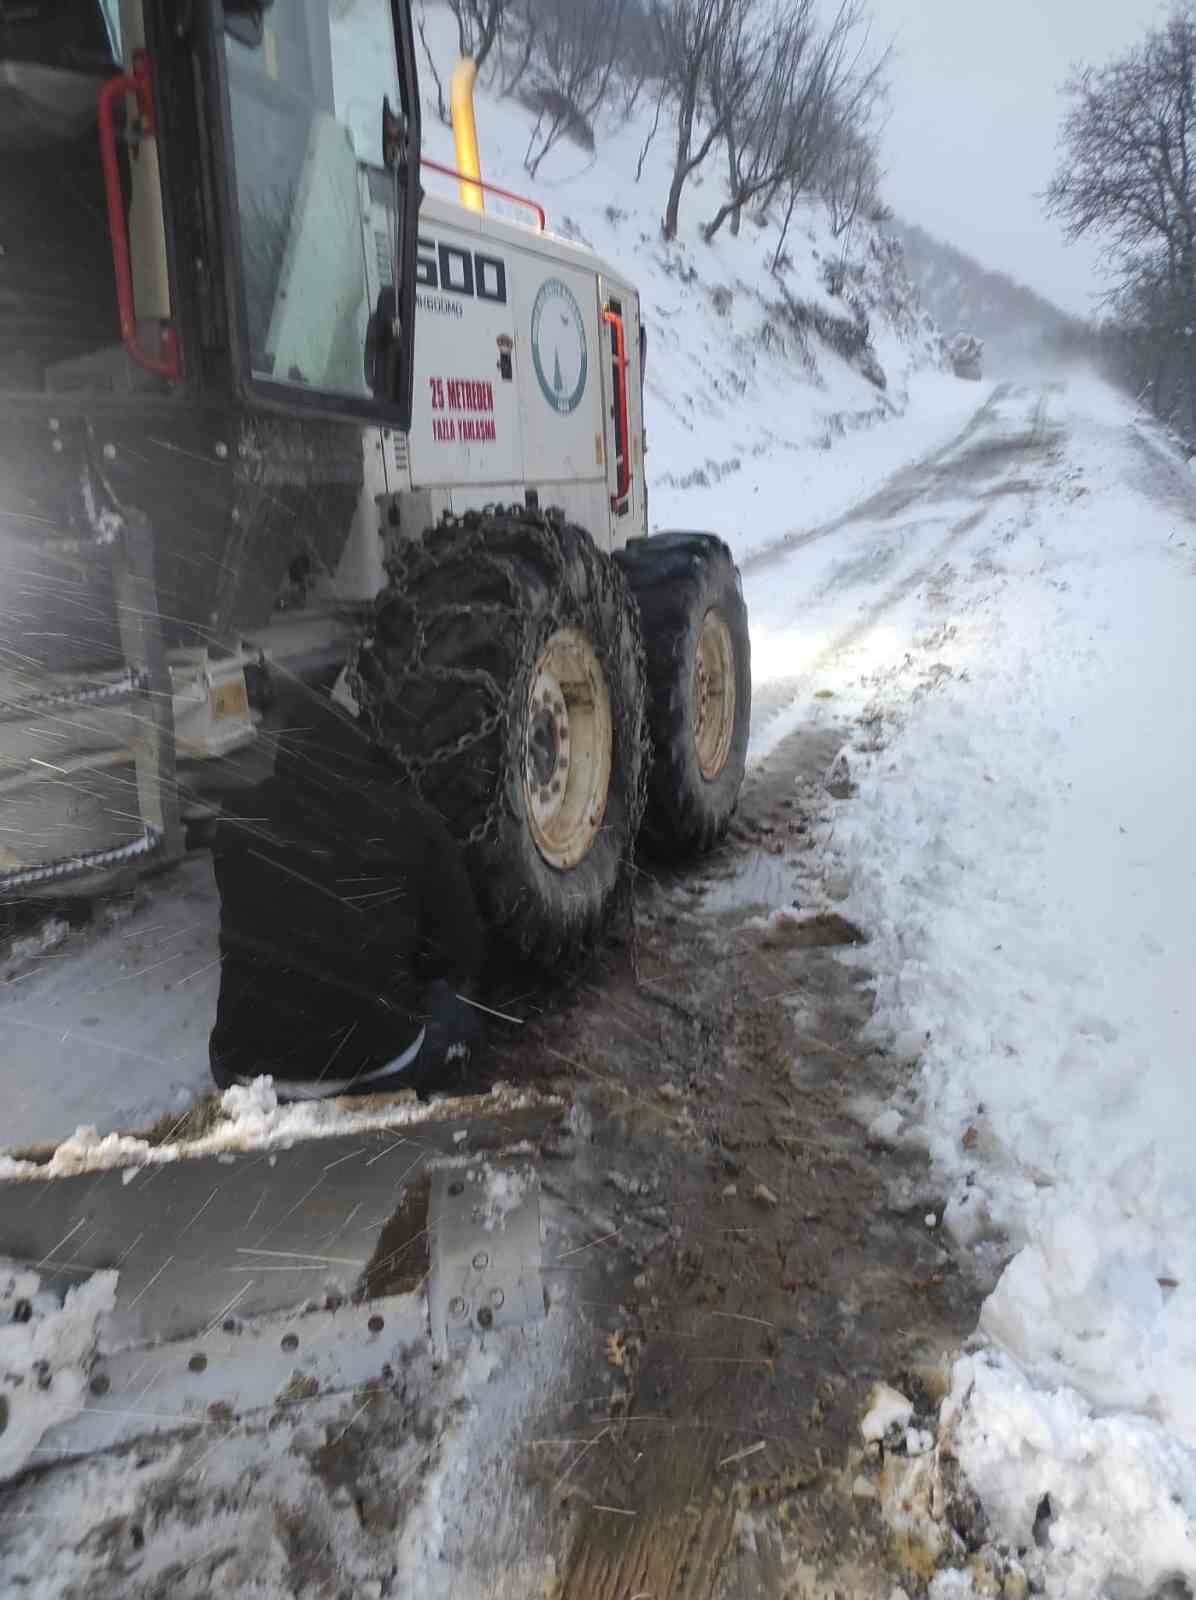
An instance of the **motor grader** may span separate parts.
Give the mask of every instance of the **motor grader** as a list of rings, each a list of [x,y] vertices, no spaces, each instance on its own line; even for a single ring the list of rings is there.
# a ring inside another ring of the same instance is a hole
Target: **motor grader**
[[[549,230],[541,207],[482,179],[473,120],[470,63],[453,78],[455,169],[424,158],[410,0],[107,0],[31,0],[0,5],[0,471],[0,901],[23,904],[97,892],[180,858],[195,793],[218,794],[221,762],[252,741],[273,688],[296,682],[339,696],[406,784],[439,812],[464,847],[489,926],[540,967],[582,956],[608,926],[639,839],[673,858],[708,850],[726,832],[743,776],[750,709],[749,643],[738,576],[726,545],[709,533],[648,534],[643,385],[647,342],[638,294],[624,272]]]

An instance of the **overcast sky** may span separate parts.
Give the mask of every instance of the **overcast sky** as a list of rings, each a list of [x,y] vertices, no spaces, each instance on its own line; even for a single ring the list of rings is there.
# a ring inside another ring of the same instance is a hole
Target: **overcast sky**
[[[1067,246],[1037,199],[1054,169],[1061,102],[1058,90],[1072,63],[1100,64],[1129,46],[1167,11],[1157,0],[869,0],[879,36],[895,38],[891,113],[885,139],[886,195],[897,213],[974,255],[984,264],[1007,272],[1072,312],[1087,313],[1100,281],[1093,269],[1093,252],[1083,244]]]

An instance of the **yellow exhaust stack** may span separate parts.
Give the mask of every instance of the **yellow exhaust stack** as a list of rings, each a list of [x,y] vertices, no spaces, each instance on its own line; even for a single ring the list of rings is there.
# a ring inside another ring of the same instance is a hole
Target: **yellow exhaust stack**
[[[460,200],[463,207],[480,213],[484,210],[483,192],[480,186],[480,169],[473,97],[473,88],[477,71],[476,64],[471,58],[462,58],[455,67],[451,78],[450,91],[451,116],[458,172],[463,175],[460,184]]]

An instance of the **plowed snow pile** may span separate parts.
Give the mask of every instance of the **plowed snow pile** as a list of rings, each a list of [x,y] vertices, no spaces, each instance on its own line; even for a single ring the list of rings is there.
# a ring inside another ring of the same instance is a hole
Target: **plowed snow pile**
[[[39,1442],[49,1430],[83,1410],[86,1394],[86,1368],[94,1350],[100,1317],[114,1306],[117,1272],[98,1272],[79,1285],[68,1288],[62,1302],[44,1288],[38,1272],[0,1264],[0,1485],[37,1460]]]
[[[1134,1600],[1196,1576],[1196,998],[1196,844],[1191,827],[1196,717],[1196,497],[1187,463],[1110,392],[1091,385],[1054,402],[1064,428],[1045,466],[1045,491],[976,563],[937,649],[944,668],[936,692],[902,700],[880,684],[875,703],[885,747],[849,756],[859,793],[836,819],[834,842],[853,883],[847,910],[873,938],[862,958],[876,978],[876,1035],[917,1066],[912,1097],[898,1106],[910,1137],[926,1139],[944,1195],[946,1229],[1002,1273],[980,1319],[991,1348],[958,1363],[950,1406],[955,1451],[1007,1541],[1029,1549],[1048,1594],[1082,1600],[1101,1594]]]

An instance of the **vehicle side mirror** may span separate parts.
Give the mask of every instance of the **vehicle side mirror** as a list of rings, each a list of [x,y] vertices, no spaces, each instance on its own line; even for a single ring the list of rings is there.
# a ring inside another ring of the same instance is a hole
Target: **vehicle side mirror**
[[[241,44],[250,49],[257,49],[262,45],[264,34],[264,13],[273,5],[273,0],[224,0],[225,31]]]
[[[382,154],[383,166],[389,171],[394,172],[403,154],[405,128],[403,119],[392,107],[388,96],[384,96],[382,108]]]
[[[398,324],[398,310],[397,297],[393,286],[384,286],[379,293],[375,308],[368,321],[365,344],[364,369],[366,382],[373,394],[380,399],[389,399],[394,395],[397,384],[397,368],[401,347],[401,331]]]

